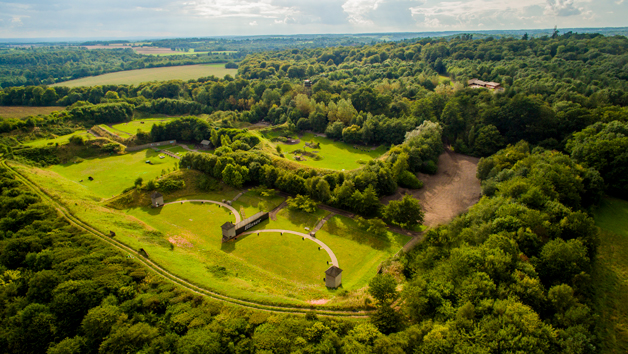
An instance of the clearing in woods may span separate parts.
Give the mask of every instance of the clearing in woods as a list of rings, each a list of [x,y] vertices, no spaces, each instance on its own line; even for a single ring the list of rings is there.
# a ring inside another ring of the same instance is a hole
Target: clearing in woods
[[[137,119],[129,122],[111,125],[114,130],[124,132],[130,135],[135,135],[138,129],[144,132],[150,132],[153,126],[158,123],[164,123],[170,120],[176,118],[149,118],[145,119]]]
[[[593,282],[591,288],[596,290],[595,302],[596,312],[600,314],[599,323],[602,353],[628,353],[628,280],[628,259],[626,255],[628,251],[628,201],[612,198],[604,198],[594,213],[596,224],[601,230],[597,258],[593,265],[592,276]]]
[[[55,111],[61,111],[65,110],[65,107],[52,106],[44,107],[15,106],[0,106],[0,117],[5,118],[17,118],[15,119],[23,118],[31,116],[43,115],[47,115]]]
[[[163,170],[174,170],[174,164],[177,160],[164,154],[158,153],[150,149],[120,155],[85,159],[78,163],[71,163],[55,165],[47,168],[75,183],[75,188],[88,189],[94,194],[102,198],[109,198],[120,193],[125,189],[133,186],[136,179],[141,176],[145,183],[161,175]],[[94,181],[90,181],[89,177],[93,177]]]
[[[123,84],[132,85],[136,85],[144,82],[177,80],[186,80],[197,79],[203,77],[214,76],[221,78],[228,74],[234,77],[237,73],[237,69],[226,69],[224,64],[204,64],[200,65],[190,65],[165,67],[123,71],[78,79],[55,84],[52,86],[65,86],[69,87],[88,86],[105,85],[109,84],[114,85],[119,85]]]
[[[418,174],[418,178],[424,183],[424,188],[416,190],[399,189],[395,195],[380,199],[385,205],[391,200],[402,199],[404,191],[419,200],[425,212],[424,226],[432,227],[447,223],[470,207],[478,202],[481,195],[480,181],[476,177],[478,158],[462,155],[448,150],[439,156],[438,167],[438,172],[434,175]]]
[[[277,142],[273,143],[280,147],[286,159],[305,165],[317,168],[331,169],[336,170],[350,170],[359,168],[370,160],[375,159],[384,154],[387,150],[387,146],[380,146],[373,150],[371,147],[359,147],[359,149],[343,142],[333,140],[310,133],[306,133],[301,136],[298,143],[292,144]],[[282,135],[276,132],[264,132],[263,136],[268,139],[272,139]],[[305,144],[310,142],[319,143],[321,147],[317,148],[306,147]],[[294,150],[304,150],[311,155],[293,154]],[[297,155],[302,157],[302,160],[296,160]],[[319,156],[321,160],[316,160],[314,156]]]

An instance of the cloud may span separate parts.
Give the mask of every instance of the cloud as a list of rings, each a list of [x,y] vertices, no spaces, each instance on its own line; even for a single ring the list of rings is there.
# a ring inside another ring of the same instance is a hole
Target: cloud
[[[240,17],[278,18],[293,15],[296,11],[290,6],[281,6],[273,5],[271,1],[265,0],[250,1],[244,0],[205,0],[203,1],[196,1],[183,3],[185,11],[190,15],[211,18]]]
[[[546,14],[558,16],[563,17],[572,16],[581,14],[582,11],[574,6],[574,0],[547,0]]]
[[[412,15],[421,27],[428,29],[438,29],[442,30],[453,29],[482,28],[480,27],[504,28],[520,23],[530,22],[540,15],[539,11],[545,3],[544,0],[519,0],[515,1],[491,0],[460,0],[456,1],[431,1],[427,4],[410,8]]]
[[[106,2],[77,0],[0,0],[0,38],[49,37],[195,37],[200,36],[317,33],[396,32],[442,30],[459,30],[464,31],[502,29],[552,28],[555,24],[559,27],[625,27],[625,19],[628,14],[628,1],[622,0],[314,0],[110,0]]]

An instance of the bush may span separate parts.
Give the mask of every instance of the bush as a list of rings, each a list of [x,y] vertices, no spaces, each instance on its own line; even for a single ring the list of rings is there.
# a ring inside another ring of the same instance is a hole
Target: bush
[[[413,189],[419,189],[423,187],[423,183],[412,173],[409,171],[405,170],[399,175],[398,182],[401,187]]]
[[[159,189],[164,192],[168,193],[177,190],[185,188],[185,181],[176,179],[170,178],[164,180],[159,183]]]
[[[433,175],[434,174],[437,172],[437,165],[434,161],[430,160],[429,160],[425,162],[421,165],[420,172]]]

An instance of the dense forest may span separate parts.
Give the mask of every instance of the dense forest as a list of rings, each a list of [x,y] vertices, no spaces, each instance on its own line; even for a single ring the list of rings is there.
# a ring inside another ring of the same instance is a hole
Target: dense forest
[[[366,45],[290,49],[252,53],[239,63],[239,76],[170,82],[73,88],[37,86],[8,87],[0,91],[1,105],[68,106],[67,110],[47,116],[1,121],[2,151],[7,157],[40,165],[53,163],[44,157],[61,147],[26,148],[19,143],[51,134],[63,127],[127,121],[141,114],[195,115],[156,125],[142,139],[157,141],[173,139],[195,142],[211,140],[214,154],[187,154],[179,163],[237,187],[262,185],[356,212],[372,221],[411,227],[418,219],[408,220],[406,211],[415,209],[410,197],[382,207],[377,198],[394,193],[398,186],[419,188],[416,172],[434,173],[444,144],[461,153],[481,157],[476,176],[482,181],[482,200],[449,224],[428,231],[420,244],[371,281],[369,290],[377,305],[367,324],[318,318],[313,314],[304,318],[262,314],[224,307],[182,292],[146,274],[136,264],[73,230],[4,171],[2,175],[1,247],[1,344],[12,352],[77,352],[382,353],[595,353],[605,346],[596,318],[595,297],[600,294],[590,281],[600,239],[590,212],[604,195],[628,196],[628,154],[628,38],[557,32],[550,36],[473,39],[472,35],[416,39]],[[280,151],[268,151],[258,137],[239,127],[265,121],[284,134],[313,131],[350,144],[386,145],[391,147],[385,157],[348,172],[296,167],[286,162]],[[502,84],[503,92],[468,88],[466,82],[473,77]],[[35,325],[41,333],[26,331]]]

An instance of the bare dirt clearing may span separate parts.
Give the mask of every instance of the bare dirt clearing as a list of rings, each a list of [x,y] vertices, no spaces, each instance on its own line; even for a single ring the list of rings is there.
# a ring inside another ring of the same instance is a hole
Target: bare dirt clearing
[[[425,212],[424,225],[432,227],[449,222],[458,215],[464,212],[471,206],[478,202],[481,195],[481,189],[480,182],[476,177],[478,158],[462,155],[447,150],[439,156],[438,167],[438,172],[434,175],[418,174],[419,179],[424,182],[424,188],[417,190],[412,190],[400,188],[395,195],[383,198],[382,202],[387,203],[391,200],[401,199],[404,194],[410,194],[419,200]]]

